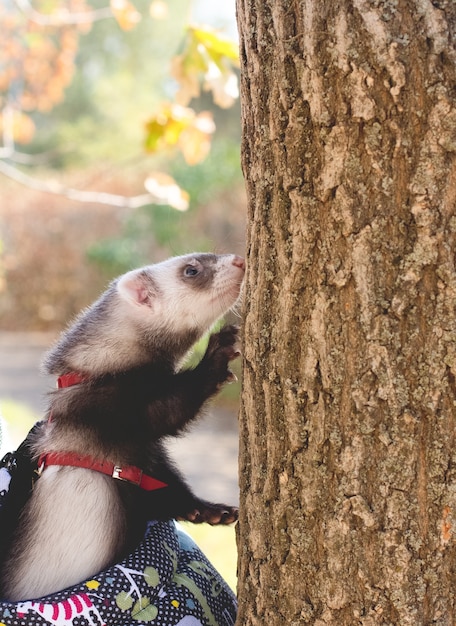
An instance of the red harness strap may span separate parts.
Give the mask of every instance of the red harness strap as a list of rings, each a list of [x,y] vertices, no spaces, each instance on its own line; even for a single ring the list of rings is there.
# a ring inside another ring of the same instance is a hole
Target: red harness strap
[[[51,452],[41,456],[39,460],[39,471],[41,472],[47,467],[53,465],[78,467],[100,472],[113,478],[131,483],[147,491],[157,490],[168,486],[167,484],[144,473],[140,468],[133,466],[119,466],[107,461],[98,461],[89,456],[80,455],[70,452]]]
[[[83,375],[76,372],[72,372],[59,376],[57,380],[57,386],[59,389],[69,387],[86,381],[87,377]]]
[[[57,388],[60,389],[69,387],[75,385],[79,384],[89,379],[85,376],[76,372],[71,372],[62,375],[57,378]],[[52,412],[50,412],[48,418],[48,422],[52,422]]]
[[[53,465],[77,467],[88,469],[102,473],[118,480],[129,482],[147,491],[157,490],[168,486],[167,484],[155,478],[143,473],[141,469],[135,466],[119,466],[107,461],[98,461],[89,456],[81,455],[71,452],[51,452],[40,456],[38,463],[38,472],[41,473],[48,466]],[[88,377],[76,372],[70,372],[59,377],[57,381],[57,385],[59,389],[69,387],[86,381]]]

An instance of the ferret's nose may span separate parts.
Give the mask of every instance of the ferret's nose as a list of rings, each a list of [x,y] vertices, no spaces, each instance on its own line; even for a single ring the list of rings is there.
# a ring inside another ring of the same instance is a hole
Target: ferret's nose
[[[237,255],[233,255],[233,257],[232,264],[235,266],[240,268],[245,271],[245,259]]]

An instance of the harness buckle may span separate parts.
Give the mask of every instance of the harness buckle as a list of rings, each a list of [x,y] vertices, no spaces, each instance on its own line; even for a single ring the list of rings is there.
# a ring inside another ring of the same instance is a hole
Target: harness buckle
[[[122,467],[120,466],[115,465],[113,469],[112,476],[112,478],[123,481],[126,481],[126,479],[121,476],[122,471]]]
[[[142,481],[143,473],[141,469],[133,466],[127,466],[123,467],[115,465],[112,473],[112,477],[119,480],[141,486]]]

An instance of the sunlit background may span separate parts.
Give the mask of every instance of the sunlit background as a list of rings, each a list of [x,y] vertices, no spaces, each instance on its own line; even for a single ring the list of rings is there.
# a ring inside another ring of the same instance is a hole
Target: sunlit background
[[[73,316],[96,297],[111,278],[131,268],[193,250],[244,253],[245,194],[240,165],[240,113],[236,81],[238,71],[231,51],[237,48],[234,0],[215,3],[210,0],[111,0],[39,0],[35,2],[4,0],[0,10],[0,30],[5,44],[0,52],[0,261],[0,408],[8,426],[8,440],[3,433],[2,449],[17,446],[33,422],[41,418],[52,381],[38,374],[41,354]],[[229,389],[194,434],[173,446],[173,454],[200,496],[219,500],[237,498],[237,443],[236,420],[239,386]],[[235,582],[235,550],[233,529],[189,529],[232,586]],[[79,29],[70,24],[57,28],[49,23],[63,9],[71,11],[116,9],[116,16],[97,20]],[[199,78],[201,92],[194,96],[195,77],[186,75],[194,49],[215,60]],[[38,85],[44,91],[27,96],[27,85]],[[49,22],[40,25],[31,12],[35,10]],[[167,136],[159,135],[167,113]]]

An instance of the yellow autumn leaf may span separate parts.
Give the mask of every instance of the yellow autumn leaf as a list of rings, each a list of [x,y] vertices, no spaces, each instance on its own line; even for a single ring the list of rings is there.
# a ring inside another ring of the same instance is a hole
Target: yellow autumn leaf
[[[223,71],[219,66],[212,62],[208,65],[208,70],[205,75],[204,88],[207,91],[212,91],[214,102],[222,108],[229,108],[239,96],[238,80],[236,75],[233,71],[223,68]]]
[[[200,86],[199,71],[189,70],[188,63],[188,57],[184,57],[184,55],[180,55],[172,58],[170,72],[177,82],[179,87],[175,97],[176,102],[185,107],[193,98],[197,98],[200,94]]]
[[[141,15],[131,3],[127,0],[110,0],[110,6],[114,16],[119,25],[122,29],[127,31],[133,29],[141,19]]]
[[[223,35],[219,32],[209,27],[191,27],[190,29],[192,32],[195,39],[202,44],[203,44],[206,49],[220,56],[226,57],[228,59],[234,64],[239,65],[239,48],[237,42]]]
[[[215,126],[211,112],[203,112],[196,116],[192,123],[185,129],[181,133],[179,139],[179,147],[183,155],[186,162],[190,165],[194,165],[204,160],[207,156],[210,150],[211,144],[211,135],[215,130]]]
[[[177,145],[181,151],[187,163],[192,165],[201,162],[207,155],[210,149],[211,141],[211,136],[215,130],[215,126],[212,114],[206,111],[202,112],[197,115],[193,109],[175,104],[162,104],[162,106],[155,116],[146,123],[146,131],[145,148],[150,152],[155,152],[164,147],[172,147]]]
[[[194,110],[177,104],[171,104],[166,111],[167,115],[167,121],[164,127],[163,134],[164,142],[168,145],[175,145],[178,141],[181,133],[193,120],[195,115]]]
[[[210,150],[211,142],[207,135],[203,134],[196,127],[189,127],[182,132],[179,141],[179,146],[184,158],[188,165],[194,165],[199,163],[205,159]]]
[[[148,151],[154,152],[164,146],[173,146],[178,142],[180,134],[186,127],[192,123],[195,117],[195,113],[192,109],[181,106],[177,104],[163,103],[155,116],[150,119],[146,124],[146,137],[145,146]]]
[[[154,172],[148,176],[144,183],[146,190],[154,197],[157,204],[166,204],[180,211],[186,211],[189,206],[189,194],[179,186],[173,178],[167,174],[160,172]]]
[[[239,64],[238,49],[238,44],[212,29],[189,27],[184,48],[181,54],[173,59],[170,72],[177,82],[179,87],[176,96],[176,101],[185,106],[193,99],[200,95],[202,82],[204,85],[204,89],[213,93],[215,103],[224,108],[230,107],[238,96],[237,76],[232,69]]]

